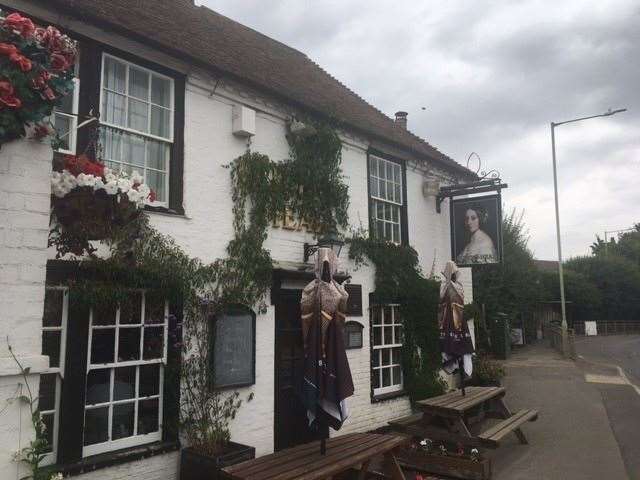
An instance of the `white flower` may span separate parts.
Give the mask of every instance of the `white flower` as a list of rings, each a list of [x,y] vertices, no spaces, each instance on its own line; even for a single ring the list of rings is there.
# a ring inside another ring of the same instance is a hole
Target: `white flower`
[[[126,194],[129,200],[134,203],[139,203],[142,199],[139,192],[136,189],[132,188],[128,190]]]
[[[77,176],[77,180],[78,186],[85,186],[92,187],[94,186],[96,181],[96,177],[94,175],[81,173]]]
[[[131,176],[131,182],[134,184],[142,184],[144,180],[142,176],[139,172],[134,170]]]
[[[117,185],[120,190],[122,193],[126,193],[131,189],[132,185],[132,184],[131,180],[125,177],[121,177],[121,178],[117,180]]]
[[[115,182],[117,179],[116,175],[114,175],[111,169],[105,168],[104,172],[104,176],[105,180],[107,183],[111,182]]]
[[[63,480],[64,478],[62,473],[60,472],[57,473],[50,476],[49,480]]]
[[[115,195],[118,191],[118,187],[117,183],[114,179],[113,181],[109,181],[104,185],[104,189],[107,194],[111,195]]]
[[[149,187],[145,184],[140,184],[137,189],[140,195],[143,200],[147,200],[149,196],[151,191]]]
[[[105,185],[101,177],[96,177],[95,182],[93,186],[94,191],[97,191],[101,189],[104,189]]]

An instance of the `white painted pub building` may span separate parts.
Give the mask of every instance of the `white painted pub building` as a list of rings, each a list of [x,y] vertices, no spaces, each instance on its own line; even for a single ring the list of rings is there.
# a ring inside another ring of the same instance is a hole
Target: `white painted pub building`
[[[331,116],[341,121],[342,167],[350,192],[349,223],[354,228],[373,227],[389,241],[412,245],[418,252],[423,272],[440,272],[451,254],[448,199],[438,214],[432,186],[468,182],[476,176],[407,130],[406,113],[389,118],[342,85],[302,53],[187,0],[0,0],[3,10],[22,12],[41,24],[54,24],[79,41],[80,54],[74,95],[56,112],[55,125],[69,129],[90,115],[98,115],[104,133],[103,158],[110,166],[137,169],[159,196],[149,212],[154,227],[175,238],[188,254],[210,262],[225,255],[225,248],[233,233],[229,170],[222,167],[245,152],[248,147],[275,160],[287,158],[286,123],[293,115]],[[166,406],[164,370],[167,359],[167,320],[149,324],[138,316],[128,325],[105,326],[76,316],[66,291],[55,286],[65,272],[48,245],[52,149],[48,144],[24,140],[4,145],[0,151],[0,395],[0,480],[18,479],[26,472],[11,456],[34,438],[27,405],[14,400],[26,388],[7,347],[9,342],[23,367],[29,367],[29,383],[34,392],[40,391],[40,406],[53,448],[46,461],[65,467],[64,472],[86,479],[178,479],[179,441],[162,426],[171,409]],[[310,280],[311,263],[303,264],[303,244],[314,243],[314,236],[289,218],[270,229],[266,245],[276,263],[268,308],[243,335],[249,346],[228,380],[244,398],[252,392],[255,398],[242,406],[231,426],[232,440],[256,447],[257,456],[292,445],[291,428],[304,428],[304,416],[288,394],[288,354],[297,349],[283,339],[282,331],[297,321],[296,312],[301,287]],[[356,392],[348,401],[351,415],[338,433],[373,430],[410,411],[410,403],[403,389],[395,306],[369,305],[374,276],[373,267],[354,268],[344,247],[339,271],[351,276],[347,352]],[[72,133],[62,151],[82,153],[88,141],[82,129]],[[132,395],[119,398],[113,383],[119,376],[121,382],[133,382]],[[461,269],[468,302],[472,299],[470,269]],[[375,309],[385,318],[384,327],[370,322]],[[140,294],[136,311],[153,311]],[[111,392],[93,387],[111,381]],[[135,428],[116,428],[124,419]],[[145,339],[133,346],[126,338]]]

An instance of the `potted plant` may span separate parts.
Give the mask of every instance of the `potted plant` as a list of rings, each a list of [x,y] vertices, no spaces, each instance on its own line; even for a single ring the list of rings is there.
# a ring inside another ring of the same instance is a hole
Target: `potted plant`
[[[60,256],[69,253],[81,255],[85,252],[91,255],[95,250],[89,242],[93,240],[116,239],[118,233],[140,216],[143,207],[146,203],[154,201],[155,194],[143,181],[142,177],[135,171],[130,177],[125,171],[113,171],[99,162],[91,160],[87,155],[65,155],[62,171],[52,171],[51,183],[52,191],[52,210],[55,226],[50,237],[50,243],[56,246]]]
[[[42,28],[34,24],[32,20],[17,13],[13,13],[5,17],[0,14],[0,145],[26,135],[26,127],[34,126],[34,136],[46,136],[50,131],[47,119],[51,114],[56,102],[71,91],[73,84],[73,68],[77,52],[76,43],[53,27]]]
[[[504,368],[497,362],[487,357],[486,354],[479,354],[473,357],[473,373],[471,378],[468,382],[469,385],[478,386],[501,386],[501,381],[505,374]]]
[[[216,389],[213,384],[214,376],[209,347],[214,340],[209,330],[215,326],[210,320],[211,316],[207,307],[202,306],[197,312],[193,312],[183,326],[182,359],[180,370],[180,430],[188,442],[188,447],[182,449],[180,474],[181,480],[210,480],[218,478],[221,468],[255,458],[255,448],[231,441],[230,437],[229,422],[234,419],[242,403],[238,392]],[[253,399],[253,394],[249,394],[247,401]]]

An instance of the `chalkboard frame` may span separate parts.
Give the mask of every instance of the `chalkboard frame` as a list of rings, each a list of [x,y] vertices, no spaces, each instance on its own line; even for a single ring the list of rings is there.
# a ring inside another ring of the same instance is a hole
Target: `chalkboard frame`
[[[238,304],[233,304],[228,306],[222,311],[212,316],[210,320],[209,351],[209,364],[211,368],[210,373],[210,381],[213,390],[220,390],[244,387],[254,385],[256,376],[255,371],[256,349],[256,314],[252,309],[244,305]],[[225,384],[216,383],[215,374],[215,350],[216,332],[218,317],[232,313],[250,314],[251,320],[252,346],[251,371],[251,378],[247,381]]]

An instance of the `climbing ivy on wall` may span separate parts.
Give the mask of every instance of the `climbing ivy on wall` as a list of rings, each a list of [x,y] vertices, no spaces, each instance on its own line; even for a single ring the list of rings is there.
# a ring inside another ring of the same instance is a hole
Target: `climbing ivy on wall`
[[[404,385],[413,402],[439,394],[444,391],[444,385],[438,374],[441,367],[441,356],[438,342],[439,336],[437,313],[439,298],[439,283],[422,275],[417,252],[409,246],[402,246],[370,237],[362,232],[356,232],[349,240],[349,257],[359,266],[367,263],[368,258],[375,266],[375,292],[373,300],[376,303],[399,303],[403,326],[404,335],[402,355],[404,380]]]
[[[318,235],[337,227],[346,228],[348,224],[348,189],[340,169],[342,145],[339,136],[329,124],[308,120],[314,134],[302,136],[289,133],[287,139],[290,149],[290,158],[280,162],[273,161],[266,155],[249,151],[232,161],[227,167],[230,171],[232,190],[234,238],[227,244],[227,256],[208,264],[190,257],[169,237],[161,234],[150,225],[147,215],[143,215],[127,226],[126,235],[111,243],[111,256],[107,259],[93,258],[80,263],[87,274],[74,281],[75,294],[94,306],[116,302],[124,298],[128,289],[135,288],[152,289],[165,294],[168,298],[183,299],[187,316],[190,308],[199,308],[200,299],[204,297],[214,310],[232,304],[241,304],[254,307],[261,311],[265,309],[264,296],[271,283],[272,259],[269,251],[264,248],[269,224],[290,214],[310,225]]]

